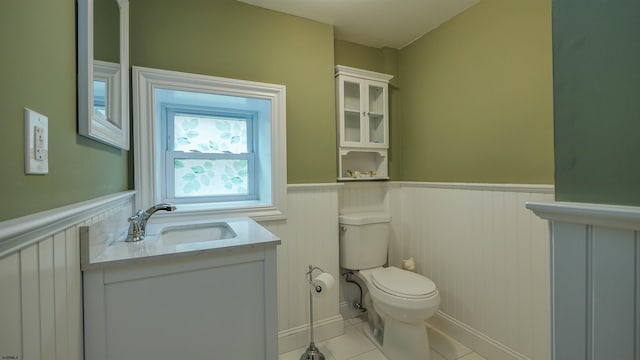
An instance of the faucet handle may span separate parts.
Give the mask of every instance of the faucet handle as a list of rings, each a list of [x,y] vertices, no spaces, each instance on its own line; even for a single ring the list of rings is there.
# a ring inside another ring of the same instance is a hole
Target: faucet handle
[[[128,222],[131,223],[136,223],[140,221],[142,217],[143,213],[143,210],[138,210],[135,215],[132,216],[128,218]]]

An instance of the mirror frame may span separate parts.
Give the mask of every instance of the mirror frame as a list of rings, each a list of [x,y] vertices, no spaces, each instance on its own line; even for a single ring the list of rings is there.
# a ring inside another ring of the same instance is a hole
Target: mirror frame
[[[114,89],[108,90],[115,99],[110,103],[120,105],[120,109],[115,116],[119,116],[119,126],[103,118],[94,115],[94,94],[93,90],[94,72],[94,40],[93,21],[94,11],[93,0],[77,0],[78,11],[77,30],[77,37],[78,45],[77,56],[78,72],[77,76],[78,128],[79,134],[109,145],[128,151],[130,146],[129,81],[129,0],[117,0],[119,6],[120,26],[119,42],[120,48],[120,62],[119,71],[112,75],[114,80],[109,83],[119,85]]]

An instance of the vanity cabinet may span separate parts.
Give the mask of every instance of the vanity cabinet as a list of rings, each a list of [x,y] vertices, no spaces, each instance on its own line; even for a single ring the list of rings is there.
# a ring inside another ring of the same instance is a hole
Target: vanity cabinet
[[[139,261],[134,263],[88,270],[84,272],[85,351],[87,360],[134,359],[217,359],[235,360],[258,359],[269,360],[277,358],[276,249],[272,246],[267,248],[239,249],[221,253],[199,253],[173,257],[160,261]]]
[[[388,179],[387,150],[389,145],[388,96],[388,83],[392,76],[380,73],[339,65],[335,69],[337,99],[338,145],[339,180],[363,180]]]
[[[205,241],[194,234],[203,222],[154,224],[148,230],[146,240],[130,243],[118,240],[101,247],[111,236],[102,223],[80,228],[84,303],[85,360],[146,359],[170,360],[177,359],[273,360],[278,358],[277,275],[276,246],[281,243],[279,239],[251,219],[238,218],[225,220],[235,234],[233,238]],[[175,229],[177,224],[192,230],[184,230],[184,241],[176,241],[165,234],[165,229]]]

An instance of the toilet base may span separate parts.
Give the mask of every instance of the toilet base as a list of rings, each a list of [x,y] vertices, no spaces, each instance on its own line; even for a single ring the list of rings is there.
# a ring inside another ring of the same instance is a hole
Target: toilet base
[[[429,344],[426,327],[424,323],[411,324],[397,321],[386,318],[384,328],[384,337],[381,345],[367,323],[363,328],[364,333],[389,360],[430,360],[430,355]]]

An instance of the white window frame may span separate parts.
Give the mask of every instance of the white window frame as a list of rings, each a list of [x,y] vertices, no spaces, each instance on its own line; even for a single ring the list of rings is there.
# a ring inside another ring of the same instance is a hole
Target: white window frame
[[[144,209],[163,201],[164,175],[162,171],[165,159],[162,143],[163,130],[161,124],[155,122],[158,117],[154,96],[155,88],[180,90],[265,99],[271,100],[271,138],[270,197],[261,192],[259,199],[250,200],[188,204],[176,204],[178,211],[169,215],[173,219],[180,220],[219,217],[249,216],[257,220],[277,220],[286,218],[286,87],[282,85],[255,82],[141,67],[132,67],[134,133],[134,169],[137,209]],[[155,215],[161,217],[163,213]]]
[[[162,162],[164,166],[164,181],[162,189],[163,198],[172,203],[211,202],[219,202],[245,200],[254,200],[258,198],[258,191],[255,183],[258,176],[256,169],[257,141],[258,136],[254,137],[257,113],[248,111],[224,109],[176,104],[161,104],[161,119],[162,129],[161,142],[164,155]],[[247,125],[247,153],[238,154],[185,152],[173,150],[173,137],[174,129],[173,119],[168,116],[172,114],[187,114],[212,117],[218,116],[228,118],[244,120]],[[234,160],[246,160],[248,164],[248,195],[225,195],[182,197],[175,197],[175,177],[174,160],[186,157],[192,159],[206,159],[215,160],[219,159]]]

